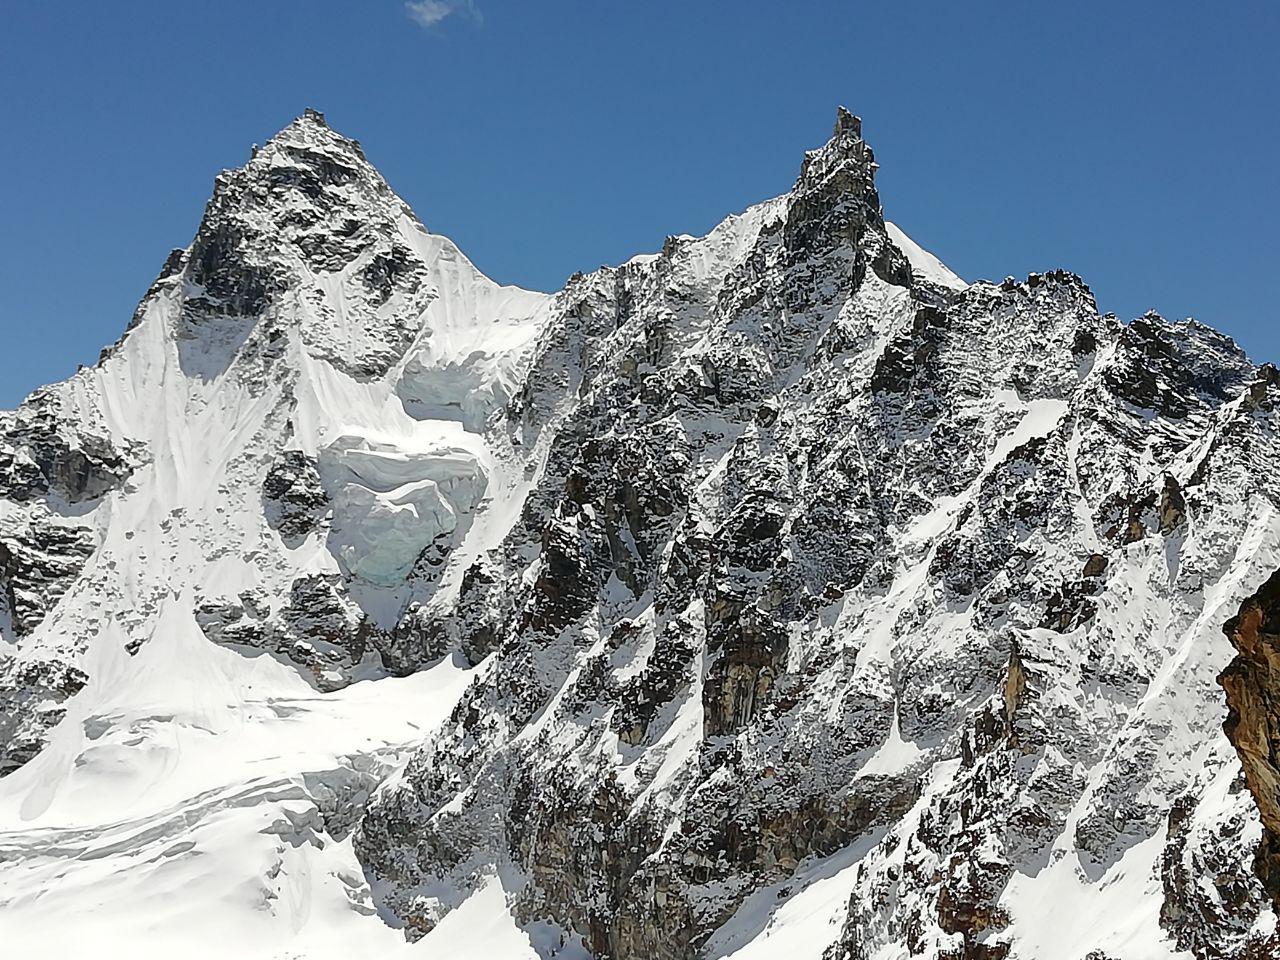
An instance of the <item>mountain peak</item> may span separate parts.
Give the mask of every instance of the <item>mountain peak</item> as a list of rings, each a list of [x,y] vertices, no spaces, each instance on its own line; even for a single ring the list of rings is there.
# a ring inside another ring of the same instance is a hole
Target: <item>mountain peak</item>
[[[906,258],[885,233],[884,218],[875,184],[876,165],[872,149],[862,137],[861,119],[840,105],[830,139],[820,148],[806,152],[799,176],[793,189],[787,229],[788,241],[794,249],[812,250],[823,248],[834,250],[850,244],[858,249],[860,260],[854,274],[860,278],[868,265],[885,281],[902,286],[911,285],[911,268]]]
[[[811,187],[836,179],[841,190],[849,190],[860,195],[873,190],[874,172],[877,168],[871,148],[862,137],[861,119],[842,106],[837,109],[836,121],[830,139],[821,147],[806,153],[798,185]]]
[[[861,118],[855,115],[844,106],[840,104],[837,108],[836,122],[833,131],[833,139],[846,135],[861,139]]]
[[[331,150],[357,157],[361,162],[365,160],[359,141],[346,137],[329,126],[323,113],[308,106],[301,115],[297,117],[267,141],[264,151],[270,148],[309,147]],[[256,158],[262,151],[255,151]]]
[[[184,257],[166,267],[168,277],[181,265],[185,291],[178,328],[185,358],[194,357],[187,367],[220,373],[231,360],[242,335],[272,306],[306,295],[315,311],[290,312],[312,352],[330,358],[342,369],[368,374],[383,371],[418,330],[421,309],[433,293],[424,280],[423,256],[415,244],[425,228],[364,156],[359,144],[332,129],[319,111],[309,108],[257,149],[245,165],[219,174],[196,236]],[[341,321],[354,298],[369,308],[358,331],[348,330]],[[206,362],[211,350],[220,358],[216,365]],[[315,286],[319,276],[331,286]],[[210,342],[227,342],[214,351]]]

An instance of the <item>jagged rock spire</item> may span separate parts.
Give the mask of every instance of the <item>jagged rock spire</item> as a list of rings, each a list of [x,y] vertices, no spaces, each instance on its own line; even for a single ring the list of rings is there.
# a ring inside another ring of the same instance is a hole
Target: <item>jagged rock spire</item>
[[[844,105],[837,106],[837,114],[836,121],[833,131],[833,139],[846,135],[861,139],[861,118],[851,113]]]
[[[815,188],[829,183],[841,191],[861,197],[869,193],[874,194],[874,172],[876,168],[873,151],[863,138],[861,120],[842,105],[838,110],[832,136],[824,146],[807,152],[796,189]]]
[[[822,148],[807,152],[793,192],[793,201],[787,225],[788,242],[795,248],[809,251],[851,245],[860,251],[853,271],[860,279],[868,265],[885,281],[903,286],[911,285],[911,269],[904,254],[889,240],[874,179],[877,166],[872,149],[862,137],[861,119],[841,105],[837,110],[832,136]]]

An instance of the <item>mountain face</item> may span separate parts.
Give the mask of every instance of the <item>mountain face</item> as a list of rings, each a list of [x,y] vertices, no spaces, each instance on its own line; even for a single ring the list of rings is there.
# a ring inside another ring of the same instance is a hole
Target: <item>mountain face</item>
[[[349,141],[310,110],[218,182],[192,245],[172,253],[120,341],[68,381],[38,391],[0,424],[0,933],[32,955],[62,956],[89,943],[102,955],[315,957],[373,955],[649,960],[786,957],[816,960],[1218,960],[1280,956],[1280,500],[1280,375],[1205,325],[1101,316],[1085,282],[1065,271],[966,284],[884,218],[859,120],[841,109],[830,141],[806,155],[792,191],[727,219],[704,238],[669,237],[660,252],[573,277],[553,296],[496,285],[418,220]]]

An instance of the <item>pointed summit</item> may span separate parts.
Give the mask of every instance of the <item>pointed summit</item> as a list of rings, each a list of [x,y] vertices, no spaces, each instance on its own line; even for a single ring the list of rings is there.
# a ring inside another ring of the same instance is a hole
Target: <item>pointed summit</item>
[[[860,193],[873,189],[874,172],[877,168],[873,152],[862,136],[862,120],[841,105],[837,109],[836,118],[831,137],[823,147],[807,152],[799,183],[807,181],[811,184],[838,174],[846,187]]]
[[[185,283],[177,335],[184,344],[201,342],[202,357],[209,353],[206,342],[211,336],[232,343],[273,308],[300,299],[312,304],[317,315],[302,325],[309,346],[335,353],[337,363],[363,373],[380,371],[417,329],[414,325],[429,294],[417,238],[427,233],[413,213],[365,158],[358,142],[333,130],[319,111],[309,108],[256,150],[244,166],[220,173],[191,248],[166,268],[166,277],[181,276]],[[329,328],[341,319],[345,303],[354,300],[371,304],[369,314],[399,295],[385,328],[367,330],[352,341]],[[343,290],[335,303],[329,303],[329,286]],[[222,350],[222,359],[229,363],[233,350]],[[201,369],[221,370],[201,360]],[[298,323],[302,316],[296,309],[289,314]]]
[[[300,257],[312,272],[331,272],[350,262],[374,237],[392,235],[401,216],[417,219],[364,156],[359,143],[330,128],[321,112],[309,107],[253,153],[245,166],[219,174],[193,249],[193,260],[202,273],[229,265],[238,270],[245,258],[231,253],[247,254],[249,260],[273,262]]]
[[[861,118],[851,113],[844,105],[837,106],[837,113],[835,125],[833,131],[833,139],[846,135],[861,139]]]
[[[884,281],[902,286],[911,285],[911,268],[906,258],[887,235],[884,218],[874,180],[877,165],[871,148],[862,137],[861,119],[841,105],[837,110],[832,136],[821,148],[807,152],[793,192],[787,227],[788,240],[794,248],[812,252],[819,250],[836,250],[852,245],[858,252],[853,274],[860,280],[869,265]]]
[[[366,173],[380,180],[380,176],[366,161],[359,141],[346,137],[328,125],[323,113],[308,106],[305,111],[268,140],[263,150],[267,151],[274,147],[287,153],[289,148],[309,147],[324,151],[331,151],[340,157],[355,158],[367,167]]]

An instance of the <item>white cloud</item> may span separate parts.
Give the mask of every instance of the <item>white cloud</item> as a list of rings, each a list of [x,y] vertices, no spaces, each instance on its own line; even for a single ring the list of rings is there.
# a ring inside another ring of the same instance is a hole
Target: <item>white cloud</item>
[[[410,19],[424,29],[431,29],[450,16],[459,13],[467,14],[478,23],[483,19],[472,0],[409,0],[405,4],[405,10]]]

